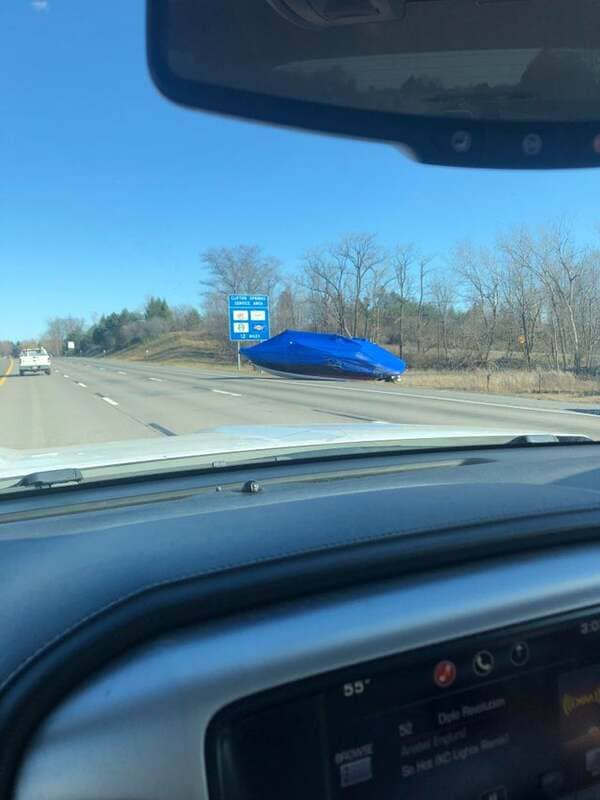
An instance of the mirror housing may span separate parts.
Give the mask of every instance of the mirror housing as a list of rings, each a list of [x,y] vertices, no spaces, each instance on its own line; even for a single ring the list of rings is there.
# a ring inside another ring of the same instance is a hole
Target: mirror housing
[[[169,99],[189,107],[282,126],[391,143],[421,162],[454,166],[527,169],[600,166],[600,2],[596,0],[243,0],[147,0],[147,47],[150,72],[157,87]]]

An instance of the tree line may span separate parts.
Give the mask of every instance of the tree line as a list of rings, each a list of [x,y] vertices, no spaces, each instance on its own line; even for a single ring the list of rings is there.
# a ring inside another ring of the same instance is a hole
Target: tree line
[[[171,331],[192,331],[201,329],[202,318],[198,310],[190,305],[171,306],[164,298],[150,296],[141,310],[130,310],[125,308],[118,312],[103,315],[89,326],[84,319],[75,316],[55,317],[48,320],[46,329],[39,338],[18,342],[5,342],[6,350],[17,354],[22,347],[43,344],[52,354],[59,355],[67,352],[67,342],[74,342],[74,353],[86,355],[96,355],[116,352],[135,345],[150,341]]]
[[[534,231],[523,227],[504,232],[488,247],[461,241],[443,255],[431,253],[411,242],[385,247],[374,233],[355,232],[304,252],[296,268],[284,270],[281,262],[258,245],[212,248],[201,254],[200,307],[170,306],[164,298],[150,297],[139,311],[123,310],[104,315],[90,325],[76,316],[50,319],[41,340],[54,353],[63,352],[67,341],[74,341],[78,354],[112,353],[174,331],[190,331],[217,341],[224,351],[231,346],[228,340],[228,294],[268,294],[271,302],[272,335],[288,328],[335,333],[374,340],[404,357],[410,365],[420,367],[465,368],[502,366],[584,371],[597,368],[600,339],[600,249],[578,242],[571,227],[561,220]]]
[[[374,233],[352,233],[326,245],[307,250],[294,273],[282,272],[281,264],[257,247],[211,249],[203,254],[204,322],[213,337],[226,337],[227,295],[231,293],[266,293],[272,298],[272,333],[288,328],[337,333],[371,339],[391,348],[414,366],[452,368],[503,366],[583,371],[596,368],[600,336],[600,249],[578,243],[571,227],[561,220],[534,231],[522,226],[499,235],[493,245],[482,247],[463,241],[442,256],[430,253],[410,242],[385,248]]]

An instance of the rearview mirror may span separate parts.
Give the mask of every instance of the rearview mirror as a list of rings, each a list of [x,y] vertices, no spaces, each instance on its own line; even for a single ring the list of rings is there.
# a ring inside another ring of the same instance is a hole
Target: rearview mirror
[[[435,164],[511,168],[600,166],[600,0],[148,0],[148,56],[151,73],[158,88],[171,100],[195,108],[291,127],[394,143],[421,161]]]

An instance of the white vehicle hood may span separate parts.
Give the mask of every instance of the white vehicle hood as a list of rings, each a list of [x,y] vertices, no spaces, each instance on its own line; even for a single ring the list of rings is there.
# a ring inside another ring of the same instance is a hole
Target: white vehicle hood
[[[397,443],[404,446],[435,446],[438,439],[440,444],[449,446],[464,441],[489,440],[489,443],[501,443],[522,435],[548,435],[548,432],[509,429],[505,430],[464,428],[455,428],[433,425],[393,425],[384,423],[364,425],[281,426],[273,425],[244,427],[238,426],[214,428],[192,434],[156,439],[145,439],[56,448],[49,450],[14,450],[0,447],[0,480],[19,478],[34,472],[59,469],[84,469],[153,462],[196,457],[211,464],[210,457],[227,454],[266,455],[269,451],[341,447],[374,443]]]
[[[269,451],[289,451],[394,442],[404,446],[451,446],[460,442],[501,443],[522,435],[549,436],[548,432],[517,430],[454,428],[438,426],[395,425],[383,423],[366,425],[282,426],[234,426],[209,429],[193,434],[156,439],[129,440],[109,443],[54,448],[45,450],[17,450],[0,447],[0,480],[16,479],[35,472],[62,469],[85,469],[198,457],[205,463],[211,464],[210,457],[228,454],[267,455]]]

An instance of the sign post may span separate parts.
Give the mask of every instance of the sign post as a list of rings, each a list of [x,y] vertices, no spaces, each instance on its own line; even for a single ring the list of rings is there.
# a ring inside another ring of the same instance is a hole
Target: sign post
[[[243,295],[229,295],[228,313],[229,325],[229,339],[237,343],[237,368],[241,370],[240,341],[262,341],[270,338],[269,298],[265,295]]]

